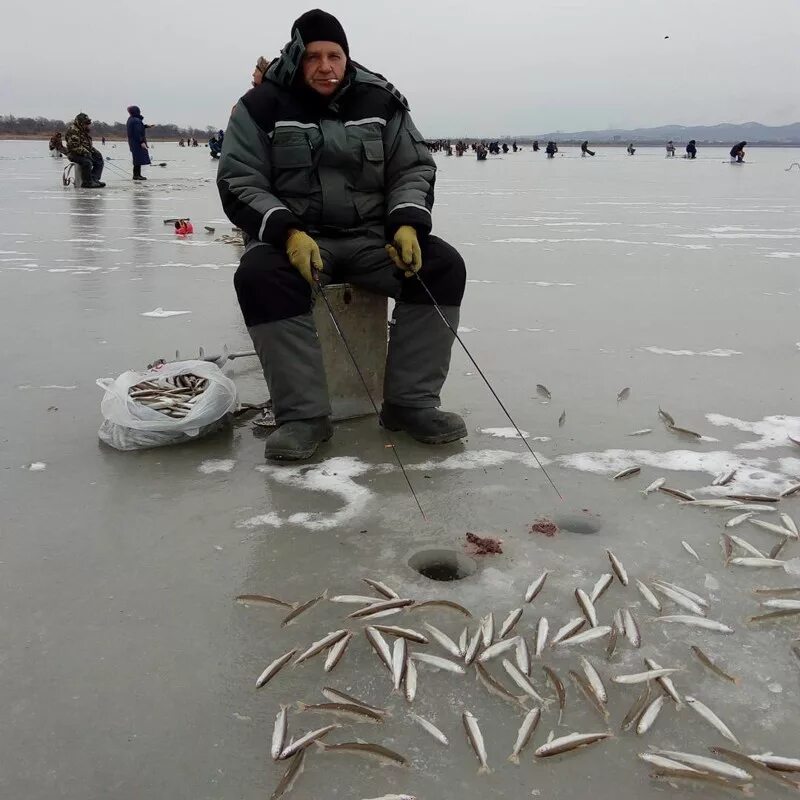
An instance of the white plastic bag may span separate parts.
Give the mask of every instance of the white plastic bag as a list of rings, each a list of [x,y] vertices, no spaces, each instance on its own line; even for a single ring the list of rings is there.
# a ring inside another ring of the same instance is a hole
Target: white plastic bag
[[[227,424],[238,403],[236,385],[215,364],[205,361],[191,360],[166,364],[160,368],[143,372],[127,371],[115,379],[98,379],[96,384],[106,391],[100,405],[104,420],[97,434],[102,441],[119,450],[134,450],[176,444],[192,440],[217,430]],[[175,419],[135,401],[128,394],[129,389],[142,381],[160,378],[169,378],[190,373],[208,379],[209,384],[185,418]]]

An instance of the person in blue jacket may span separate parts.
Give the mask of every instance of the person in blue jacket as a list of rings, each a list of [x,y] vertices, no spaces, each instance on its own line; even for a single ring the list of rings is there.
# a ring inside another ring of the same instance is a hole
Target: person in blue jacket
[[[133,181],[147,180],[141,173],[142,166],[151,164],[146,136],[146,126],[143,121],[143,117],[138,106],[133,105],[127,108],[129,115],[127,122],[127,135],[133,163]]]
[[[208,144],[212,158],[218,159],[221,154],[224,137],[224,130],[219,130],[217,134],[210,139]]]

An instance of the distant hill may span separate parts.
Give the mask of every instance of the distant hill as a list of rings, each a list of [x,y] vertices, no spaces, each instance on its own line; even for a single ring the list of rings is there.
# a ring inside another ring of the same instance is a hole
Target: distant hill
[[[723,123],[711,126],[694,126],[670,125],[648,128],[593,130],[570,132],[557,131],[539,134],[525,139],[534,138],[546,141],[551,139],[562,142],[589,140],[595,143],[625,143],[629,142],[662,144],[671,139],[677,143],[684,143],[693,138],[703,144],[728,144],[744,140],[751,144],[800,145],[800,122],[779,126],[768,126],[755,122],[737,123]]]

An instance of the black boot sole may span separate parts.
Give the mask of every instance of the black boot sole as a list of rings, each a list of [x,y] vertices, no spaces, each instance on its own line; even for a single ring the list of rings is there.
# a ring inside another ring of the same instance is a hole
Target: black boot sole
[[[315,443],[308,448],[300,449],[285,449],[277,451],[269,452],[269,442],[266,443],[264,456],[266,460],[278,462],[289,462],[305,460],[311,458],[317,451],[320,445],[330,441],[332,434]]]
[[[381,414],[379,421],[382,428],[394,432],[403,431],[417,441],[426,444],[430,444],[434,445],[451,443],[467,437],[468,433],[465,425],[461,426],[460,428],[434,435],[425,436],[416,434],[396,424],[388,424]]]

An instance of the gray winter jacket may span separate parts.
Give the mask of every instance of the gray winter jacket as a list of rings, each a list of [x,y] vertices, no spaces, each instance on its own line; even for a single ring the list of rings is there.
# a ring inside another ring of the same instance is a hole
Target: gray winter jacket
[[[355,232],[369,228],[390,238],[400,225],[413,225],[421,235],[431,232],[436,167],[423,138],[413,124],[405,98],[386,80],[350,61],[341,90],[325,99],[303,85],[299,72],[304,47],[298,37],[285,48],[282,55],[270,68],[263,83],[246,94],[235,107],[225,134],[225,144],[218,168],[217,185],[226,215],[252,238],[282,247],[289,226],[313,232]]]

